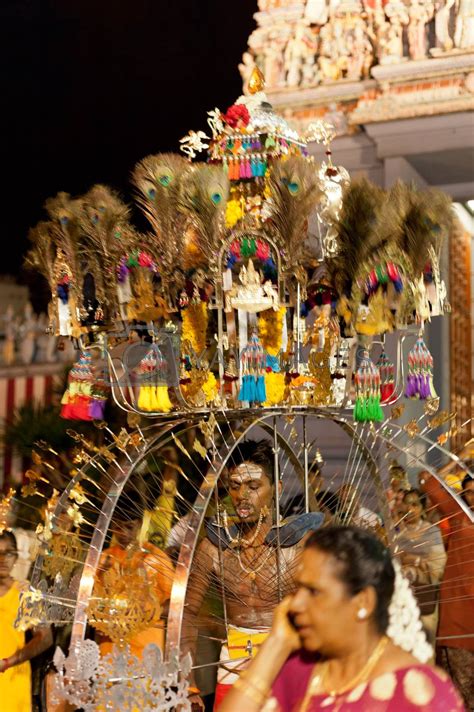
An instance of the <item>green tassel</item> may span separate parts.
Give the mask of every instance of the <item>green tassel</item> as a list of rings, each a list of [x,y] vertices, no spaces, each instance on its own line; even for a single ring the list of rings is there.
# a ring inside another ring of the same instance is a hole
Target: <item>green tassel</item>
[[[380,401],[380,396],[376,396],[374,400],[375,400],[375,407],[374,420],[378,422],[382,422],[384,419],[384,414]]]

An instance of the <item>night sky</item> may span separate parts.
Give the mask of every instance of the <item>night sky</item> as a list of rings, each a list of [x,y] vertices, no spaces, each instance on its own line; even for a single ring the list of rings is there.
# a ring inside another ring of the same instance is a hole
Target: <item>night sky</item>
[[[62,190],[75,195],[83,193],[94,183],[102,182],[118,189],[128,202],[131,198],[129,175],[135,163],[147,154],[178,149],[178,140],[190,130],[206,129],[206,111],[217,106],[224,110],[243,92],[237,66],[247,45],[247,39],[255,24],[256,0],[115,0],[0,0],[1,97],[3,190],[2,195],[2,262],[0,273],[16,274],[25,279],[21,269],[24,254],[28,247],[27,229],[45,216],[42,206],[47,198]]]

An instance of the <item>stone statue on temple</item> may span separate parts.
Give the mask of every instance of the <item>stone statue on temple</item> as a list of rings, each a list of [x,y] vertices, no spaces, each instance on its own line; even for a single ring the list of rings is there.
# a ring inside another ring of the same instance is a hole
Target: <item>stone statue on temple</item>
[[[242,78],[244,89],[246,91],[249,79],[255,67],[255,62],[254,58],[250,52],[244,52],[242,56],[242,62],[238,66],[239,71]]]
[[[285,76],[286,72],[284,52],[288,39],[288,35],[291,30],[282,26],[276,26],[269,35],[263,50],[264,54],[263,71],[267,86],[275,88],[281,87],[285,85]]]
[[[27,302],[24,309],[24,314],[19,329],[20,337],[20,342],[19,349],[21,362],[25,365],[31,364],[34,358],[37,332],[37,319],[30,302]]]
[[[432,19],[434,12],[434,4],[429,0],[410,0],[410,4],[408,10],[409,19],[408,30],[408,35],[409,53],[412,60],[420,60],[426,58],[427,54],[427,30],[426,25]]]
[[[473,0],[457,0],[456,5],[456,19],[454,39],[454,46],[459,49],[465,49],[474,47],[474,9]]]
[[[378,31],[378,56],[380,64],[397,64],[407,59],[404,55],[403,37],[404,29],[409,24],[409,16],[405,5],[399,0],[391,0],[384,8],[386,14],[389,19],[388,23],[385,22],[383,27]]]
[[[291,87],[299,86],[302,82],[302,74],[304,65],[307,59],[314,56],[316,51],[316,44],[310,30],[305,21],[301,21],[296,24],[294,35],[288,40],[284,54],[284,66],[286,74],[286,86]]]
[[[307,0],[304,12],[304,17],[310,24],[323,25],[329,20],[329,9],[327,0]]]
[[[372,44],[367,34],[365,22],[359,17],[354,18],[354,28],[347,34],[348,44],[347,78],[356,81],[367,78],[369,75],[374,56]]]
[[[435,25],[436,47],[441,50],[448,51],[452,49],[453,45],[453,41],[450,35],[450,20],[451,10],[455,4],[455,0],[435,0]]]
[[[320,36],[320,52],[318,61],[322,80],[337,80],[342,78],[346,74],[348,61],[347,55],[348,55],[344,34],[344,28],[342,18],[335,16],[321,29]]]

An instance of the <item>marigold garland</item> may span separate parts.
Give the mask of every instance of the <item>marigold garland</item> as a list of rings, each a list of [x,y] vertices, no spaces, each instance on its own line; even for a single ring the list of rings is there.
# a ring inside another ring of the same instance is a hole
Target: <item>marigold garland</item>
[[[231,228],[243,217],[243,213],[240,201],[235,199],[227,201],[225,220],[227,228]]]
[[[182,342],[189,341],[196,354],[202,353],[206,346],[206,336],[208,321],[208,311],[206,302],[200,302],[197,304],[189,304],[187,308],[182,311]]]
[[[273,372],[266,372],[265,375],[266,400],[263,406],[269,407],[280,404],[284,400],[286,388],[285,379],[285,374],[280,372],[277,373]]]
[[[283,322],[286,312],[286,307],[281,307],[278,311],[271,309],[262,312],[258,320],[259,337],[265,351],[271,356],[277,356],[281,350],[283,329]]]
[[[206,403],[211,403],[215,399],[218,394],[218,382],[213,372],[209,372],[208,377],[206,381],[202,386],[202,390],[206,398]]]

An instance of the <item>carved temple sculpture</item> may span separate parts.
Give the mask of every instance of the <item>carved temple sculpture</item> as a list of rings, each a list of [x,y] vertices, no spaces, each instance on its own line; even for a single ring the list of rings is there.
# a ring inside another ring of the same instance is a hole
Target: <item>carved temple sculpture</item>
[[[255,18],[258,25],[249,37],[247,50],[239,67],[245,87],[253,68],[257,64],[266,78],[266,89],[274,105],[286,110],[288,116],[301,129],[326,113],[329,104],[341,131],[351,132],[357,124],[393,118],[401,118],[466,110],[474,107],[474,0],[259,0]],[[416,103],[412,100],[413,90],[417,91]]]

